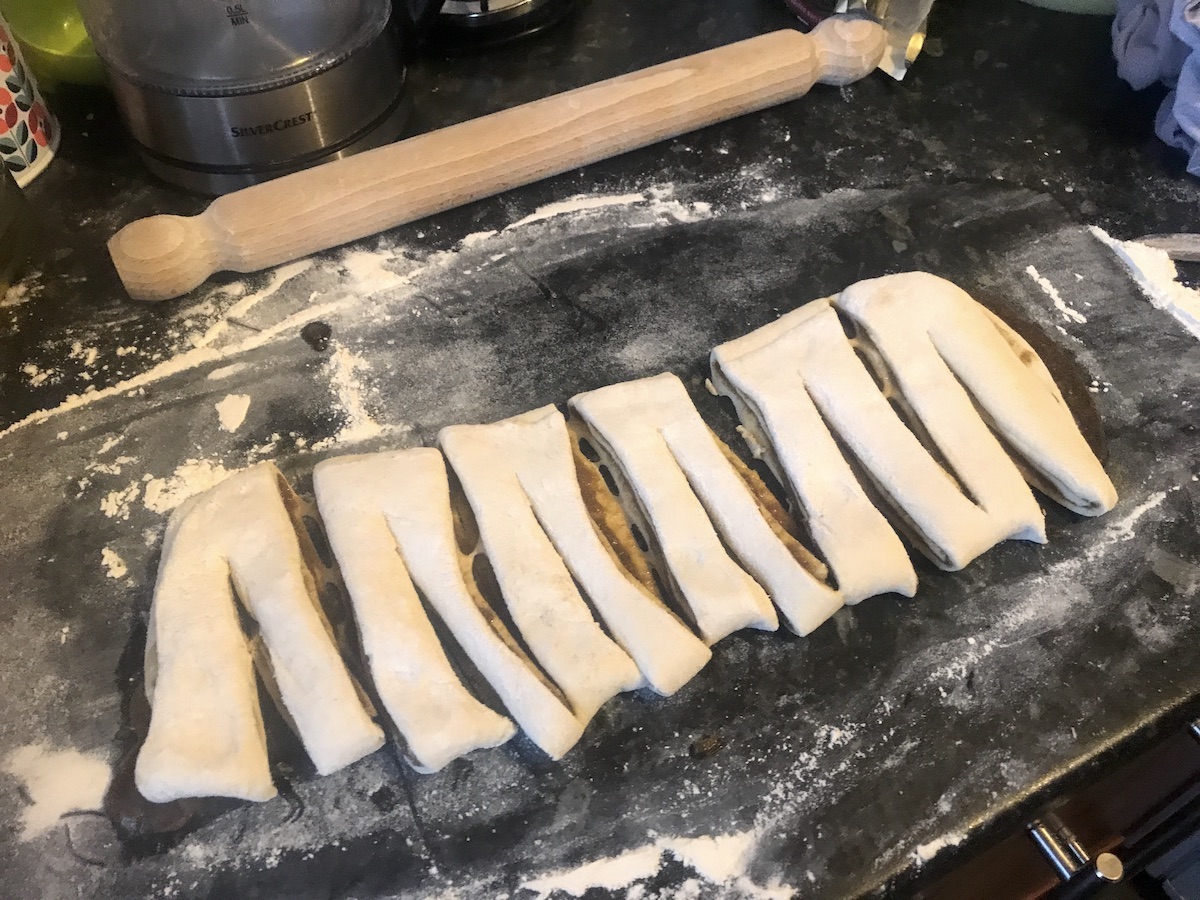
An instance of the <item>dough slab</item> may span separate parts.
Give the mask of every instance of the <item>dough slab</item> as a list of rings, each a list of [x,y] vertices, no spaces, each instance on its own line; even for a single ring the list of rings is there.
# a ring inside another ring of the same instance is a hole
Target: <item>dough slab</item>
[[[260,801],[274,796],[250,650],[235,605],[240,601],[265,640],[271,675],[291,719],[319,774],[328,774],[379,748],[385,738],[360,701],[357,688],[343,663],[317,599],[313,578],[307,567],[286,497],[296,500],[275,465],[263,463],[236,474],[177,509],[170,522],[154,598],[146,668],[152,713],[148,734],[136,762],[135,779],[140,793],[155,803],[196,796],[227,796]]]

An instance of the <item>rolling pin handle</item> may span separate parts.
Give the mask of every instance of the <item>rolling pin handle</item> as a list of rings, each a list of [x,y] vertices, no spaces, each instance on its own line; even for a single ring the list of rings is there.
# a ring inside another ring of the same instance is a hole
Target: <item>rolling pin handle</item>
[[[813,39],[818,61],[818,82],[830,85],[842,86],[865,77],[880,63],[886,49],[886,34],[878,20],[864,12],[832,17],[821,22],[808,35]]]
[[[219,241],[203,216],[184,217],[169,215],[157,215],[135,221],[121,228],[108,242],[108,250],[123,284],[131,296],[140,300],[159,301],[179,296],[199,286],[214,272],[223,268]]]

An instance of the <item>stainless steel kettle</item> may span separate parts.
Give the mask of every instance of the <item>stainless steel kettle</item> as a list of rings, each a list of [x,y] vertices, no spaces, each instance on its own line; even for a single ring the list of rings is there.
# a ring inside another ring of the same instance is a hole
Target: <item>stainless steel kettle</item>
[[[221,193],[392,141],[400,135],[409,111],[404,89],[407,61],[415,45],[415,37],[441,8],[442,0],[396,0],[387,0],[79,0],[84,22],[106,70],[123,119],[147,165],[164,179],[203,193]]]

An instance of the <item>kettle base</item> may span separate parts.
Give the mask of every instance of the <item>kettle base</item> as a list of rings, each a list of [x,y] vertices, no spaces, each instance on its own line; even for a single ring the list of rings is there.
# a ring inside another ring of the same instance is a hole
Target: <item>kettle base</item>
[[[412,103],[406,92],[402,92],[380,120],[369,124],[345,142],[278,163],[223,166],[191,162],[172,158],[156,152],[136,141],[135,147],[144,164],[156,177],[194,193],[210,196],[220,195],[391,143],[401,137],[412,110]]]
[[[283,84],[264,85],[262,89],[199,93],[173,91],[124,78],[121,73],[110,69],[110,82],[122,117],[145,163],[156,176],[192,191],[210,195],[224,193],[394,141],[400,136],[412,108],[404,90],[406,77],[398,36],[387,28],[373,40],[333,66]]]

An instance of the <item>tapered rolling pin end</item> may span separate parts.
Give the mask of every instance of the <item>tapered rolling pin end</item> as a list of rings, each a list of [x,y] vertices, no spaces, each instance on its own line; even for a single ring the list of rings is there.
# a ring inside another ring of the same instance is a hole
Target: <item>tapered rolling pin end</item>
[[[201,218],[160,215],[136,221],[122,228],[108,242],[109,252],[125,288],[134,300],[157,301],[177,297],[197,287],[217,270],[220,259],[219,247],[209,227]]]
[[[819,24],[809,35],[815,40],[819,70],[819,82],[831,85],[845,85],[867,76],[881,61],[886,48],[886,33],[878,21],[868,15],[848,14],[829,18]]]

